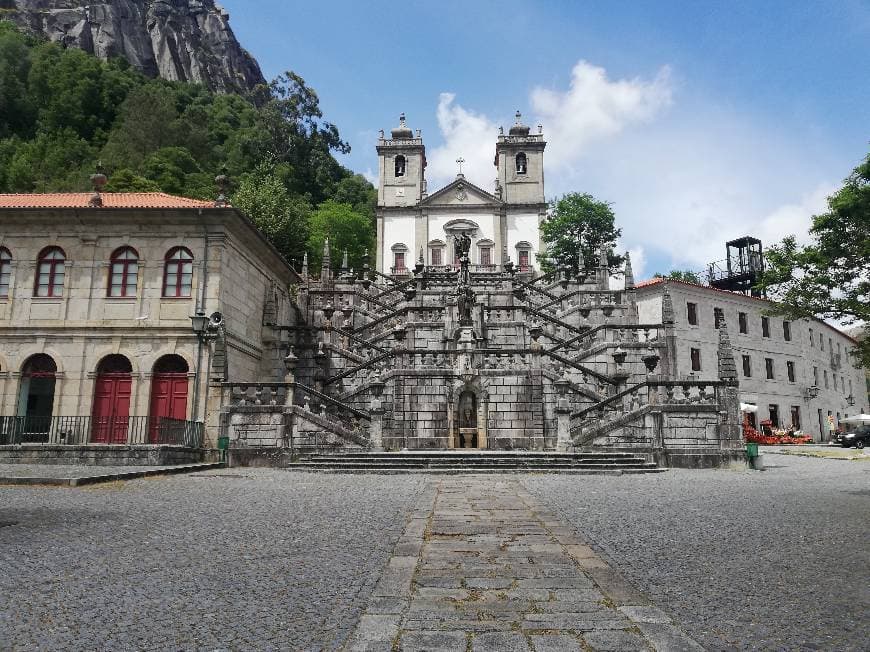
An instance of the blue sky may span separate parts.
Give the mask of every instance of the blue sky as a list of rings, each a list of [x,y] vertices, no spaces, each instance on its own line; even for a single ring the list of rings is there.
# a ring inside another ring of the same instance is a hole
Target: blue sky
[[[468,160],[464,172],[487,190],[495,176],[491,163],[497,127],[510,125],[518,108],[531,126],[541,123],[549,145],[545,155],[547,196],[579,190],[611,202],[624,235],[619,247],[631,250],[642,277],[674,268],[703,269],[706,262],[722,258],[725,240],[744,234],[758,235],[766,244],[791,233],[805,234],[811,214],[823,210],[825,198],[870,149],[870,0],[718,2],[578,1],[307,2],[223,0],[238,39],[259,60],[267,79],[291,68],[317,90],[325,117],[336,124],[354,151],[343,160],[350,169],[370,175],[377,167],[374,145],[378,129],[395,127],[400,111],[407,113],[409,126],[422,129],[429,162],[430,191],[451,179],[458,155]]]

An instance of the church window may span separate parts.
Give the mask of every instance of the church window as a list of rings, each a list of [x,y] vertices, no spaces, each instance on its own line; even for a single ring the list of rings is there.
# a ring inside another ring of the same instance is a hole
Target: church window
[[[182,247],[175,247],[168,252],[165,261],[164,272],[163,297],[190,297],[192,286],[192,272],[193,256],[190,251]]]
[[[0,248],[0,298],[7,298],[9,294],[12,258],[10,252],[4,248]]]
[[[516,155],[515,159],[516,165],[516,174],[526,174],[527,170],[527,158],[525,153],[521,152]]]
[[[405,175],[406,167],[406,160],[403,155],[399,155],[395,157],[394,166],[394,177],[401,177]]]
[[[398,252],[394,252],[394,272],[397,273],[403,272],[406,270],[405,261],[405,252]]]
[[[431,259],[431,265],[436,266],[442,266],[442,247],[433,247],[431,250],[430,261]]]
[[[696,348],[691,348],[690,351],[691,367],[692,371],[701,371],[701,354],[700,349]]]
[[[38,258],[35,292],[35,297],[61,297],[63,293],[65,274],[65,255],[62,249],[55,247],[50,247],[43,250]]]
[[[518,253],[518,260],[520,271],[528,271],[530,266],[529,262],[530,258],[529,254],[529,250],[520,250]]]
[[[491,247],[480,247],[480,264],[486,266],[491,265]]]
[[[115,251],[111,256],[109,278],[108,297],[131,297],[136,296],[138,276],[138,253],[130,247],[124,247]]]

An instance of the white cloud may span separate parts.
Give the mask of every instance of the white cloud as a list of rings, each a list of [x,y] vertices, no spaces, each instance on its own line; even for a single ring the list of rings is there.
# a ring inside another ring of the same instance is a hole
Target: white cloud
[[[584,152],[589,143],[621,132],[629,124],[648,122],[673,102],[669,67],[662,67],[654,78],[648,81],[639,78],[610,81],[605,70],[582,60],[573,67],[569,89],[564,92],[537,87],[531,92],[531,105],[541,123],[545,125],[548,143],[547,165],[557,167],[573,164]]]
[[[362,174],[376,189],[379,185],[379,175],[369,166]]]
[[[689,96],[683,83],[677,90],[667,65],[651,78],[610,79],[604,69],[581,60],[573,68],[567,90],[535,88],[529,92],[534,118],[524,120],[531,126],[542,123],[547,144],[545,156],[548,198],[572,191],[589,192],[599,199],[612,202],[618,225],[624,231],[620,247],[632,251],[635,279],[640,280],[652,273],[674,269],[705,270],[707,263],[724,258],[726,241],[744,235],[757,236],[767,246],[792,233],[805,239],[811,216],[825,209],[825,197],[838,186],[831,178],[846,175],[845,167],[832,176],[814,149],[776,122],[748,112],[747,108],[717,102],[710,94]],[[499,123],[508,126],[513,118],[491,117],[460,105],[452,93],[441,93],[436,116],[444,142],[429,151],[427,175],[431,193],[455,177],[459,155],[467,161],[462,168],[471,181],[490,191],[496,171],[492,164]]]
[[[441,93],[437,110],[437,120],[444,142],[427,154],[427,178],[430,182],[430,193],[454,179],[458,171],[457,158],[464,158],[463,172],[467,178],[485,190],[491,191],[496,174],[494,164],[494,150],[497,134],[497,125],[484,115],[472,112],[455,103],[455,93]]]

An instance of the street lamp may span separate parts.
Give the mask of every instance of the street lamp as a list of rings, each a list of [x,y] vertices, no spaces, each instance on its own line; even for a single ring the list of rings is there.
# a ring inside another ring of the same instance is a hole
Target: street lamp
[[[217,338],[219,334],[219,330],[223,323],[223,315],[219,312],[213,312],[210,316],[206,316],[205,312],[201,307],[196,310],[194,315],[190,316],[192,329],[198,340],[197,359],[194,377],[194,402],[192,414],[194,420],[198,420],[200,399],[200,375],[202,363],[202,346]]]
[[[207,328],[209,320],[204,311],[200,308],[190,318],[192,324],[192,328],[197,337],[202,340]]]

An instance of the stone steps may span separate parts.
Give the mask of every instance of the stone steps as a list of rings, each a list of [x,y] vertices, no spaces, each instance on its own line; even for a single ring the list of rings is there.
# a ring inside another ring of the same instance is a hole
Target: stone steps
[[[483,451],[471,452],[457,452],[339,453],[309,455],[298,461],[287,465],[287,469],[337,473],[437,473],[446,474],[469,473],[514,473],[521,472],[554,473],[620,474],[625,473],[654,473],[666,470],[647,460],[642,456],[629,453],[545,453],[529,452],[503,453]]]

